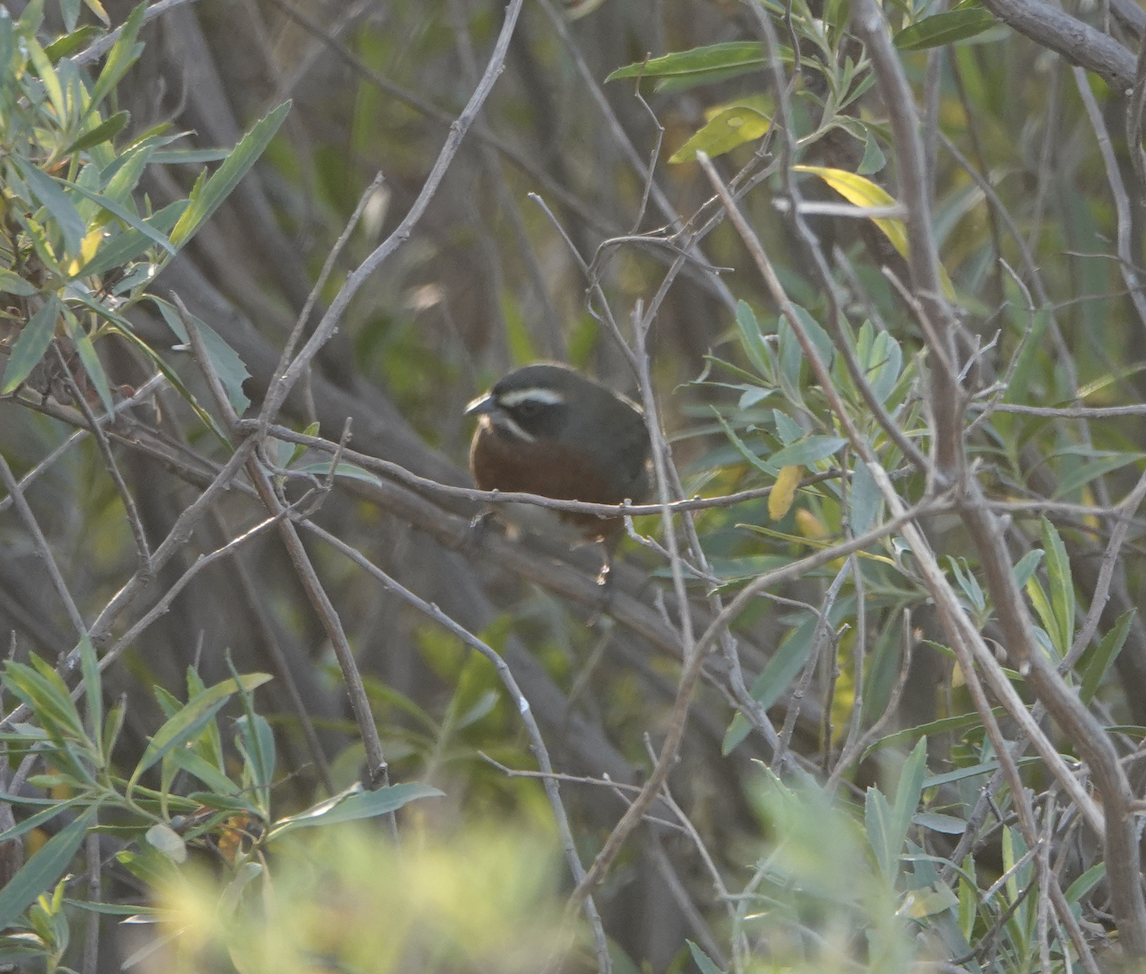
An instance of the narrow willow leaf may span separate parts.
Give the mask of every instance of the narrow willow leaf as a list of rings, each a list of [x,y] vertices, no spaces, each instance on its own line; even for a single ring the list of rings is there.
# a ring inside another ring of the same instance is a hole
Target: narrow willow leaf
[[[58,226],[64,240],[64,245],[67,255],[75,255],[80,249],[81,243],[86,233],[86,226],[75,206],[61,187],[50,177],[30,162],[13,156],[12,162],[26,181],[30,190],[46,209]]]
[[[8,358],[0,391],[0,395],[7,395],[15,391],[42,359],[52,340],[60,313],[60,302],[53,293],[45,303],[33,316],[23,328]]]
[[[701,47],[682,52],[676,52],[628,65],[614,71],[606,78],[606,82],[625,78],[646,77],[688,77],[710,79],[714,74],[727,78],[729,71],[743,72],[764,67],[768,61],[760,42],[730,42]]]
[[[65,305],[63,315],[66,331],[75,346],[88,379],[98,395],[105,410],[110,413],[113,407],[113,402],[110,385],[102,364],[95,350],[90,337],[69,309]]]
[[[836,436],[812,434],[772,455],[768,460],[771,466],[780,468],[791,465],[809,466],[831,456],[848,442],[845,438]]]
[[[191,194],[191,204],[177,223],[171,235],[171,241],[177,248],[183,245],[216,210],[261,155],[290,110],[291,105],[289,101],[280,105],[253,126],[249,132],[243,137],[217,171],[202,183],[197,183]]]
[[[111,140],[124,128],[130,119],[129,113],[125,111],[119,111],[76,139],[62,151],[58,153],[56,157],[66,157],[81,151]]]
[[[1088,704],[1092,700],[1106,673],[1125,644],[1136,610],[1132,608],[1120,616],[1115,625],[1103,638],[1085,668],[1080,693],[1081,703]]]
[[[444,796],[443,792],[424,784],[412,782],[379,789],[373,792],[365,791],[358,785],[301,813],[278,821],[268,832],[267,839],[271,840],[298,828],[332,824],[372,817],[392,812],[412,801],[423,798]]]
[[[141,2],[131,12],[120,29],[120,33],[115,43],[104,60],[104,67],[92,88],[85,114],[93,112],[112,91],[137,58],[142,50],[142,45],[136,43],[136,39],[144,20],[147,4]]]
[[[166,722],[151,739],[132,776],[131,782],[132,786],[146,770],[162,758],[164,754],[195,736],[240,687],[251,690],[272,679],[268,674],[253,673],[244,675],[239,683],[231,678],[218,683],[192,698],[180,712]]]
[[[141,234],[173,255],[175,254],[175,248],[167,237],[146,221],[140,218],[126,207],[106,196],[87,190],[77,184],[73,183],[69,185],[82,195],[91,200]]]
[[[56,884],[70,864],[99,808],[96,802],[54,836],[30,858],[11,880],[0,891],[0,929],[9,927],[36,898]]]
[[[893,39],[895,46],[901,50],[922,50],[954,43],[977,35],[993,27],[997,22],[993,14],[974,0],[969,3],[961,3],[955,9],[928,17],[909,26],[898,32]]]
[[[1059,637],[1058,648],[1060,658],[1070,651],[1075,624],[1075,596],[1070,561],[1058,531],[1045,516],[1041,521],[1041,534],[1046,557],[1046,569],[1050,588],[1049,597]]]

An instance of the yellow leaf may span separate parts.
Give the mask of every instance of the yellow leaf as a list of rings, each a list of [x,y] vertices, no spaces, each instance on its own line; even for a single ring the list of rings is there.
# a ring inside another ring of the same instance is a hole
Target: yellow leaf
[[[845,170],[807,165],[795,165],[792,170],[817,175],[834,190],[855,206],[868,208],[894,206],[898,202],[881,187],[865,178]],[[901,256],[907,258],[907,239],[904,223],[900,220],[889,218],[873,218],[873,222],[880,228]]]
[[[827,537],[829,532],[823,523],[809,510],[802,508],[795,513],[796,520],[802,535],[806,538],[817,539]]]
[[[799,465],[783,466],[778,476],[768,499],[768,508],[769,516],[772,521],[777,521],[783,518],[790,510],[801,475],[803,467]]]
[[[894,206],[898,202],[881,187],[866,178],[845,170],[807,165],[794,165],[793,171],[805,172],[818,176],[834,190],[855,206],[865,208]],[[903,221],[891,218],[872,218],[873,223],[882,231],[897,252],[906,259],[908,255],[907,235]],[[955,299],[954,287],[941,264],[939,271],[946,298]]]
[[[711,157],[725,153],[738,146],[759,139],[767,132],[771,122],[768,116],[762,109],[759,99],[743,99],[706,112],[707,124],[697,132],[679,149],[668,160],[670,164],[692,161],[699,149]]]
[[[88,232],[82,241],[79,255],[68,264],[67,273],[72,276],[80,271],[95,255],[104,236],[103,228],[97,227]]]

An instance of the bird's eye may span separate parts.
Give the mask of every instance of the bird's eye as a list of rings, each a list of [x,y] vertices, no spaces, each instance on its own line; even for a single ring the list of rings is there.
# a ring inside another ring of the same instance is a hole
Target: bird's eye
[[[526,399],[517,405],[516,410],[521,417],[526,418],[530,418],[536,416],[545,407],[540,401]]]

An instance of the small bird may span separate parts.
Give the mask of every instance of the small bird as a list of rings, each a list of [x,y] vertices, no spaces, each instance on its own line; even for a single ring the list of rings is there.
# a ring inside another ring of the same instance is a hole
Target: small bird
[[[650,442],[642,411],[630,400],[567,366],[538,362],[511,372],[466,407],[465,415],[478,415],[479,423],[471,444],[470,463],[474,480],[480,489],[530,493],[551,498],[614,505],[629,499],[638,503],[648,496]],[[601,579],[608,575],[609,558],[623,527],[623,517],[599,517],[589,513],[559,512],[561,521],[576,528],[582,540],[600,540],[605,544],[606,560]],[[554,533],[543,527],[540,533]]]

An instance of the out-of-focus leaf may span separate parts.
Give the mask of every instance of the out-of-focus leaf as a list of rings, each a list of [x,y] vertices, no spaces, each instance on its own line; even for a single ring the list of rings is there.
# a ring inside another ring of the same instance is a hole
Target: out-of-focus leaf
[[[781,450],[769,457],[769,463],[775,467],[783,467],[791,465],[809,466],[834,454],[848,442],[845,438],[836,436],[812,434],[792,445]]]
[[[1130,609],[1119,617],[1114,627],[1103,637],[1084,670],[1080,695],[1081,703],[1088,704],[1092,700],[1106,673],[1125,644],[1136,610]]]
[[[444,796],[442,791],[414,781],[372,791],[364,791],[359,784],[303,812],[278,821],[268,832],[267,839],[277,838],[298,828],[332,824],[372,817],[389,813],[416,799]]]
[[[54,836],[37,852],[31,857],[17,873],[0,891],[0,929],[9,927],[36,898],[55,885],[70,864],[99,808],[98,802],[90,806]]]
[[[3,383],[0,387],[0,395],[9,395],[23,382],[42,359],[52,340],[60,313],[60,302],[53,293],[43,305],[24,326],[8,358]]]
[[[892,41],[901,50],[921,50],[949,44],[978,35],[998,23],[992,13],[975,0],[965,0],[952,10],[927,17],[899,31]]]
[[[769,516],[772,521],[781,520],[790,510],[804,468],[800,465],[789,465],[782,468],[773,487],[768,499],[768,508]]]

